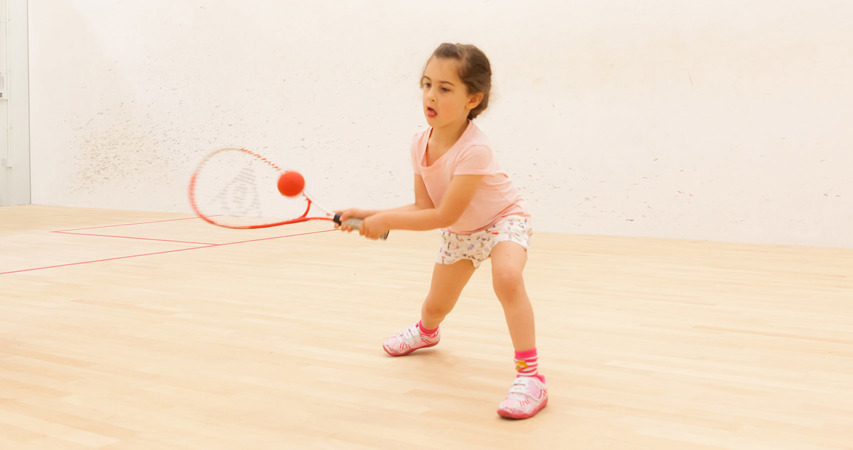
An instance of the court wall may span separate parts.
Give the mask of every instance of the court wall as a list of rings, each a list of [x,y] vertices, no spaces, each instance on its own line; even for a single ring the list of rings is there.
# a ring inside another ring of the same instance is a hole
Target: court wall
[[[205,152],[228,144],[249,147],[304,173],[314,194],[333,206],[385,207],[410,202],[413,193],[408,151],[411,135],[424,126],[417,83],[427,55],[441,41],[476,43],[491,57],[494,73],[493,100],[478,124],[491,137],[497,156],[527,197],[539,231],[846,247],[853,247],[853,83],[853,3],[841,1],[742,1],[688,2],[674,0],[534,1],[438,1],[426,3],[387,1],[210,1],[30,0],[29,13],[32,202],[36,204],[187,212],[186,186],[193,167]]]

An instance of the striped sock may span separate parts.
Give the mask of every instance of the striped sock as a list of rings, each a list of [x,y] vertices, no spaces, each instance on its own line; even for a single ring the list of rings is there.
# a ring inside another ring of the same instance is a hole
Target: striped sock
[[[425,329],[421,321],[418,322],[418,327],[421,333],[425,335],[431,336],[435,334],[438,329],[438,326],[434,329],[430,330]]]
[[[538,357],[536,348],[519,352],[515,351],[515,365],[519,376],[538,376]]]

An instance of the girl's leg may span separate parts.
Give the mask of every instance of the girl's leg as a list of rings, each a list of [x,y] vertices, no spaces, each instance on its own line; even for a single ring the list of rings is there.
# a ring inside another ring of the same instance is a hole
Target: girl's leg
[[[430,290],[423,304],[421,321],[410,326],[399,333],[387,339],[383,344],[384,350],[392,356],[404,356],[416,350],[436,345],[440,339],[438,327],[445,317],[454,307],[462,290],[469,280],[475,269],[470,260],[462,260],[450,265],[435,264]]]
[[[538,374],[538,357],[535,345],[535,335],[533,310],[525,289],[522,274],[527,258],[526,250],[518,243],[505,241],[497,244],[491,253],[494,290],[502,305],[515,351],[515,360],[517,375],[505,399],[499,404],[497,412],[501,416],[514,419],[524,419],[535,416],[548,403],[548,389],[543,376]]]
[[[422,306],[421,323],[424,329],[431,330],[437,328],[447,315],[454,307],[463,289],[476,269],[470,260],[464,259],[449,265],[435,264],[429,292]]]
[[[492,264],[493,288],[503,308],[514,350],[520,352],[535,349],[535,330],[533,309],[525,288],[522,273],[527,260],[527,252],[522,246],[514,242],[505,241],[497,244],[491,252],[490,257]]]

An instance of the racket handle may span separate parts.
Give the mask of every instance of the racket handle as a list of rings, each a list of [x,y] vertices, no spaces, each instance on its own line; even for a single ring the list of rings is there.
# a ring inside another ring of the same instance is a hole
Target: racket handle
[[[360,225],[363,221],[362,219],[354,218],[350,218],[342,222],[340,219],[342,214],[338,213],[334,215],[333,221],[339,225],[346,225],[351,227],[356,230],[359,230]],[[385,232],[384,234],[379,237],[385,241],[389,236],[389,232]]]

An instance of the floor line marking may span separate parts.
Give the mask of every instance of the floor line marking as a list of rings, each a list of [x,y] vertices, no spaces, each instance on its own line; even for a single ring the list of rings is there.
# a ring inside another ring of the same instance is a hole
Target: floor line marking
[[[62,234],[132,239],[192,244],[197,246],[163,251],[129,255],[94,260],[80,261],[69,263],[0,272],[0,276],[10,274],[35,271],[80,265],[110,261],[165,254],[185,251],[202,249],[257,242],[284,238],[310,235],[338,231],[335,229],[331,229],[276,236],[221,243],[198,243],[182,241],[175,241],[127,236],[122,236],[102,235],[83,233],[73,233],[77,230],[97,229],[164,222],[181,220],[196,219],[194,218],[183,218],[181,219],[174,219],[104,226],[81,228],[74,230],[57,230],[51,232]]]

